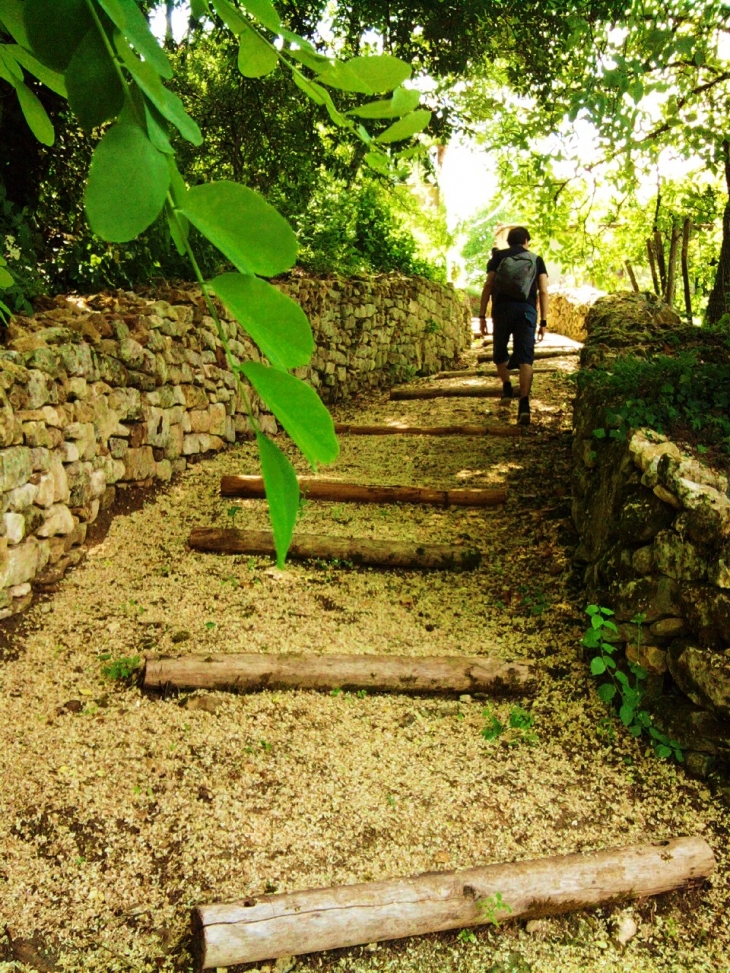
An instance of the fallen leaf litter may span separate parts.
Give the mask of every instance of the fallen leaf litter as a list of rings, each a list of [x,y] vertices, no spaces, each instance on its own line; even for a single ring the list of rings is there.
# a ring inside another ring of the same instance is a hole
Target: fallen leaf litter
[[[15,658],[0,668],[0,832],[2,836],[0,969],[42,967],[67,971],[188,970],[188,910],[197,903],[613,846],[701,833],[716,852],[718,869],[706,888],[623,907],[543,921],[529,932],[522,923],[362,947],[296,959],[296,970],[487,971],[491,973],[720,970],[730,954],[726,807],[674,765],[658,761],[618,729],[603,729],[604,708],[595,695],[579,652],[583,603],[568,563],[574,539],[569,518],[570,385],[558,373],[536,375],[532,426],[524,438],[341,437],[341,457],[327,473],[374,483],[409,483],[442,487],[508,485],[507,506],[484,510],[304,503],[299,525],[304,532],[477,544],[485,554],[479,571],[459,573],[380,572],[324,563],[293,564],[281,573],[267,559],[191,553],[185,543],[192,526],[267,527],[264,503],[219,498],[222,473],[257,473],[255,448],[249,443],[195,466],[136,513],[115,519],[106,537],[48,600],[34,605]],[[537,698],[517,701],[534,716],[532,743],[515,734],[484,740],[485,706],[505,724],[514,702],[370,695],[267,692],[242,697],[210,692],[160,700],[102,674],[102,662],[146,653],[266,651],[492,655],[536,658],[543,674]],[[485,418],[485,400],[391,401],[381,397],[336,408],[337,421],[480,422]],[[504,413],[490,402],[487,421],[500,422]],[[275,971],[274,961],[246,968]]]

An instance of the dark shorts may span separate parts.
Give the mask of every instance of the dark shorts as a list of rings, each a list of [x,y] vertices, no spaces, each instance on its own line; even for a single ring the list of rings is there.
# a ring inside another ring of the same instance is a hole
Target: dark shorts
[[[495,364],[509,363],[532,365],[534,358],[535,340],[537,321],[537,309],[531,304],[516,302],[508,302],[493,310],[493,360]],[[508,343],[511,336],[513,340],[513,352],[511,358],[508,351]]]

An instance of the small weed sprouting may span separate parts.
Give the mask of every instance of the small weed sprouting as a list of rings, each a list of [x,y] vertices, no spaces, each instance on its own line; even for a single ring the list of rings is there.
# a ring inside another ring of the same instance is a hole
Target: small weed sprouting
[[[522,741],[531,745],[537,743],[538,738],[533,729],[534,717],[530,712],[519,706],[513,706],[510,710],[506,726],[489,707],[485,708],[482,713],[488,722],[481,732],[482,737],[488,741],[494,741],[506,733],[505,740],[509,745],[516,745]]]
[[[475,934],[470,928],[461,929],[456,938],[461,942],[465,944],[474,944],[477,942],[477,938]]]
[[[212,621],[206,621],[204,624],[205,629],[209,631],[211,631],[216,627],[216,623]]]
[[[484,914],[485,920],[497,927],[505,916],[498,916],[499,912],[509,914],[513,911],[510,905],[504,901],[501,892],[497,891],[493,895],[477,901],[477,906]]]
[[[337,697],[343,694],[343,690],[339,687],[335,687],[330,691],[330,695],[333,697]]]
[[[231,523],[231,527],[235,529],[236,523],[236,518],[242,511],[241,505],[233,505],[227,509],[227,515],[229,518]]]
[[[544,592],[541,588],[528,585],[521,585],[517,587],[521,596],[520,601],[520,606],[528,610],[530,614],[538,616],[543,614],[549,606],[547,598]]]
[[[438,321],[433,318],[429,318],[426,323],[424,329],[424,334],[435,334],[441,331],[441,326]]]
[[[632,662],[628,663],[629,675],[619,669],[613,656],[617,648],[605,638],[606,632],[617,633],[617,627],[611,619],[613,610],[595,605],[589,605],[586,610],[592,624],[586,632],[582,641],[584,647],[596,652],[590,663],[591,674],[597,678],[608,677],[606,681],[602,681],[597,690],[599,698],[607,704],[618,704],[620,720],[631,735],[638,738],[643,734],[648,735],[655,754],[663,760],[672,757],[680,763],[684,759],[680,744],[657,729],[653,724],[652,717],[641,705],[643,696],[642,682],[647,678],[648,672],[643,666]],[[637,641],[640,649],[644,615],[636,615],[631,621],[639,627]],[[605,728],[601,720],[601,733],[605,736]]]
[[[107,663],[102,666],[102,674],[109,679],[121,681],[129,679],[133,674],[141,665],[141,658],[137,655],[130,657],[120,657],[116,659],[112,659],[110,653],[104,653],[99,656],[100,661]]]

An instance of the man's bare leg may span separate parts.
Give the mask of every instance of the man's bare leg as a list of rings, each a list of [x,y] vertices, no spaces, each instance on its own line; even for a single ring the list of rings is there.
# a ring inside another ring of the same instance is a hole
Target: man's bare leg
[[[497,372],[499,377],[503,383],[510,381],[510,376],[509,371],[507,366],[507,362],[496,364]]]
[[[533,376],[533,366],[528,364],[519,364],[519,390],[520,399],[530,395]]]

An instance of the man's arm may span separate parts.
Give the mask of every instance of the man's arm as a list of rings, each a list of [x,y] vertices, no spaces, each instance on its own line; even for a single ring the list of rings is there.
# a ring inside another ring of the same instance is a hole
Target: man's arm
[[[486,325],[482,328],[482,322],[486,322],[486,312],[492,294],[493,284],[496,275],[496,271],[490,271],[487,276],[482,292],[480,304],[479,318],[480,322],[480,330],[484,335],[486,332]]]
[[[548,275],[544,273],[539,275],[538,280],[538,294],[540,313],[540,323],[538,335],[538,340],[543,340],[547,324],[547,320],[549,308]]]

